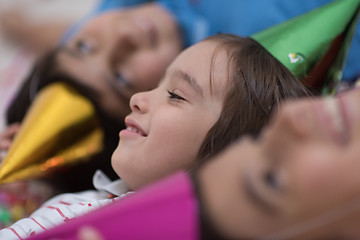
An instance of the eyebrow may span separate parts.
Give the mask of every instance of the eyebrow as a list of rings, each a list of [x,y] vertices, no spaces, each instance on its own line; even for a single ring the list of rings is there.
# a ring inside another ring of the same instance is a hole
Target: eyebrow
[[[194,77],[187,73],[179,69],[176,69],[173,74],[174,76],[182,79],[190,85],[195,91],[196,92],[203,97],[203,90],[201,86],[198,83]]]
[[[257,190],[253,185],[249,179],[245,177],[243,180],[243,185],[245,194],[250,201],[255,205],[259,207],[264,212],[267,214],[273,215],[278,215],[279,213],[279,209],[271,203],[268,201],[262,196],[260,194]]]

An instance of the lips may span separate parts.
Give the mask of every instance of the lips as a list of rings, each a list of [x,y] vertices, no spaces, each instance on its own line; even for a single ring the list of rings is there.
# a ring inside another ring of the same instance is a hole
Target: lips
[[[135,127],[131,126],[130,126],[126,128],[126,130],[139,134],[143,136],[147,136],[145,135],[144,134],[144,133],[139,130]]]
[[[147,135],[147,134],[134,120],[127,118],[125,120],[126,127],[127,126],[126,130],[128,131],[144,137],[148,136]]]

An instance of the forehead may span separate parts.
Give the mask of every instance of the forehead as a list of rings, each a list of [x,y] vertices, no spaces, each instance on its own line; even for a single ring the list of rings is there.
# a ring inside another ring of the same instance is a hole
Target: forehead
[[[214,95],[223,95],[224,89],[227,83],[228,79],[228,57],[227,53],[224,49],[218,48],[219,43],[213,40],[206,40],[192,46],[182,52],[169,67],[168,72],[171,72],[179,69],[185,72],[194,77],[203,88],[208,92],[210,92]],[[209,88],[211,83],[211,89]]]

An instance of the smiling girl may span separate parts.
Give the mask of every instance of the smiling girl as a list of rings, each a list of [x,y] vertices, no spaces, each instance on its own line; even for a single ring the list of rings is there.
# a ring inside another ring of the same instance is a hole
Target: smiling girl
[[[165,75],[157,88],[153,90],[136,94],[130,99],[131,114],[127,116],[125,121],[127,128],[121,131],[119,144],[112,157],[112,166],[121,179],[112,183],[98,172],[94,177],[94,185],[100,191],[90,191],[77,194],[62,194],[47,202],[29,218],[18,221],[12,227],[0,231],[0,238],[15,239],[19,236],[28,236],[44,230],[106,204],[113,202],[109,195],[119,198],[130,190],[136,191],[143,186],[179,170],[191,170],[219,152],[225,147],[242,135],[256,136],[268,120],[270,115],[284,99],[296,98],[308,95],[306,90],[289,71],[254,40],[230,35],[217,35],[189,48],[179,55],[167,70]]]

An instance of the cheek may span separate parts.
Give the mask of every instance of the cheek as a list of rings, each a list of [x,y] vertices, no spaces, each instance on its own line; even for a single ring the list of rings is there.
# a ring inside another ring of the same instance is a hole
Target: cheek
[[[153,125],[152,132],[153,130],[153,135],[149,144],[149,149],[158,149],[159,156],[163,153],[164,157],[160,157],[165,161],[175,157],[181,158],[185,161],[193,162],[199,150],[205,136],[213,124],[212,121],[202,121],[196,116],[203,116],[196,111],[192,112],[179,112],[173,114],[169,111],[165,111],[162,116],[158,115],[156,119],[154,116],[152,123]]]
[[[290,175],[290,188],[295,192],[294,196],[301,209],[303,208],[308,209],[302,214],[313,212],[311,213],[320,212],[326,209],[330,209],[340,203],[347,201],[359,193],[358,187],[360,183],[360,177],[354,178],[352,174],[354,171],[344,152],[341,152],[327,148],[321,148],[321,146],[317,146],[317,148],[311,148],[305,149],[300,153],[294,154],[296,157],[292,160],[295,162],[291,168]]]
[[[316,149],[305,150],[308,153],[304,154],[298,153],[296,157],[299,160],[294,160],[298,163],[294,164],[294,169],[298,169],[294,175],[295,178],[301,180],[303,187],[316,192],[327,189],[333,184],[335,179],[337,178],[336,173],[336,165],[332,164],[329,154],[320,151]]]
[[[111,159],[111,163],[112,167],[117,174],[119,175],[118,168],[119,170],[119,164],[121,160],[121,150],[118,146],[113,153]]]
[[[160,120],[158,124],[152,130],[154,134],[150,137],[151,141],[150,143],[155,145],[162,146],[161,152],[162,151],[166,152],[167,148],[169,152],[173,151],[175,155],[181,153],[185,154],[197,152],[202,141],[204,134],[205,136],[204,130],[195,127],[193,123],[192,123],[186,119],[180,118],[182,119],[170,117],[172,118],[164,122]]]

